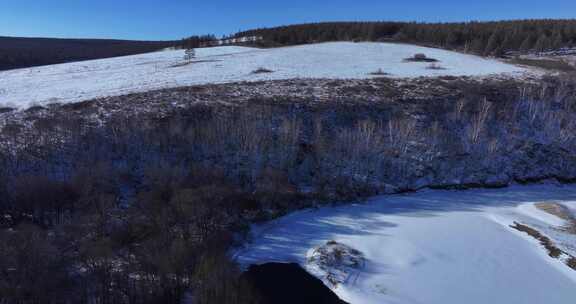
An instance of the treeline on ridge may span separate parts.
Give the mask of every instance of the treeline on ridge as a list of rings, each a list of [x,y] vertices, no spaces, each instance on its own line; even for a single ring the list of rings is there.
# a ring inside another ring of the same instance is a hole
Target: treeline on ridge
[[[177,42],[169,41],[139,41],[117,40],[91,39],[64,39],[0,37],[0,70],[4,70],[70,62],[106,58],[144,53],[155,51],[168,47],[174,46]]]
[[[510,51],[531,52],[538,52],[576,46],[576,20],[519,20],[515,21],[479,22],[445,23],[371,22],[340,22],[316,23],[256,29],[237,33],[235,37],[254,36],[259,36],[263,38],[261,46],[275,46],[305,44],[309,43],[335,41],[390,41],[414,43],[464,51],[487,56],[500,56]]]
[[[256,42],[257,46],[270,47],[334,41],[388,41],[412,43],[457,50],[487,56],[502,56],[510,52],[538,52],[576,46],[576,20],[518,20],[516,21],[445,23],[372,22],[339,22],[315,23],[256,29],[240,32],[224,38],[234,38],[252,36],[263,37],[260,41]],[[159,50],[168,47],[196,48],[217,40],[215,35],[190,36],[179,41],[141,41],[90,39],[68,39],[34,38],[0,37],[0,70],[4,70],[70,62],[138,54]]]

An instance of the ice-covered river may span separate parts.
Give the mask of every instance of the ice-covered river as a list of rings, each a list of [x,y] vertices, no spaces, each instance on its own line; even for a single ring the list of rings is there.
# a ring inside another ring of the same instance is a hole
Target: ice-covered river
[[[561,231],[566,221],[535,207],[535,203],[547,202],[558,203],[570,208],[576,207],[576,186],[537,185],[533,186],[516,186],[504,189],[489,189],[462,191],[429,190],[411,194],[376,197],[364,203],[300,211],[266,224],[253,227],[253,240],[235,254],[235,258],[244,265],[272,262],[297,262],[313,274],[326,281],[325,274],[309,264],[307,258],[313,248],[334,240],[361,252],[365,258],[365,265],[356,271],[353,278],[332,288],[335,293],[348,303],[442,303],[524,303],[569,304],[576,300],[576,271],[567,266],[563,260],[550,257],[544,247],[534,238],[509,226],[516,222],[536,229],[568,253],[576,256],[576,235]]]

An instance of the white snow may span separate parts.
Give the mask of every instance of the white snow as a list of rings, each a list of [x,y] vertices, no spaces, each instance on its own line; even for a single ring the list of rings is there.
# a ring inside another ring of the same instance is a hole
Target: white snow
[[[381,69],[392,77],[410,77],[452,75],[483,76],[496,74],[520,75],[526,73],[525,69],[497,61],[449,51],[403,44],[335,42],[269,49],[261,49],[229,46],[198,49],[196,58],[192,64],[183,65],[184,50],[170,50],[139,55],[37,67],[0,72],[0,107],[10,106],[23,109],[31,106],[58,102],[63,103],[80,101],[94,98],[146,91],[156,89],[201,84],[303,78],[358,79],[376,77],[369,74]],[[423,53],[432,58],[438,59],[444,70],[427,70],[428,63],[403,62],[404,58],[411,57],[417,53]],[[274,71],[273,73],[253,74],[252,72],[261,67]]]
[[[269,223],[254,227],[253,241],[236,253],[236,259],[243,265],[271,262],[298,262],[313,274],[323,278],[313,267],[307,267],[306,254],[309,249],[333,240],[361,251],[366,259],[366,267],[357,278],[332,289],[344,300],[353,304],[376,303],[426,303],[430,304],[479,303],[567,304],[576,299],[576,273],[558,260],[550,258],[539,242],[526,234],[508,227],[515,221],[539,228],[549,227],[541,233],[558,230],[549,223],[560,223],[527,207],[539,202],[552,201],[575,207],[576,187],[543,185],[493,190],[449,191],[425,191],[413,194],[377,197],[363,204],[323,208],[298,212]],[[576,246],[576,238],[564,238]]]
[[[566,221],[559,217],[542,210],[533,204],[525,204],[517,207],[517,210],[521,213],[529,217],[536,218],[548,225],[560,227],[567,223]]]
[[[566,204],[564,204],[572,213],[575,218],[576,216],[576,201],[574,202],[570,202]]]

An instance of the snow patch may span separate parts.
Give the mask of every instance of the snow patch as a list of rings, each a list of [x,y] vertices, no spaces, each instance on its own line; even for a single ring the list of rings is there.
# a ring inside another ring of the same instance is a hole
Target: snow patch
[[[196,49],[197,58],[190,63],[184,62],[184,50],[170,50],[145,54],[29,68],[0,72],[0,107],[8,106],[23,109],[35,105],[75,102],[107,96],[116,96],[158,89],[204,84],[305,78],[360,79],[378,77],[373,71],[381,71],[389,77],[452,76],[484,76],[498,74],[523,75],[527,70],[495,60],[443,50],[404,44],[335,42],[269,49],[230,46]],[[442,70],[427,69],[428,62],[404,62],[405,58],[421,53],[438,60]],[[259,68],[270,70],[275,73],[252,73]]]
[[[555,226],[560,227],[566,224],[565,220],[555,215],[549,213],[539,208],[538,208],[536,204],[524,204],[526,205],[521,205],[517,207],[517,208],[520,213],[542,222],[551,226]]]
[[[576,200],[576,187],[566,186],[540,185],[536,186],[516,186],[505,189],[492,189],[461,191],[426,191],[412,194],[377,197],[363,204],[323,208],[298,212],[269,224],[259,225],[254,240],[236,254],[236,259],[243,265],[273,261],[298,262],[305,267],[310,248],[322,246],[329,240],[335,240],[362,253],[366,262],[356,279],[345,281],[332,289],[341,299],[353,304],[376,303],[483,303],[568,303],[576,297],[576,273],[557,259],[552,259],[536,240],[508,226],[515,221],[533,225],[560,245],[559,237],[566,244],[576,245],[576,241],[549,226],[547,218],[527,207],[517,207],[544,201],[567,202]],[[311,271],[315,275],[322,277],[322,273]]]

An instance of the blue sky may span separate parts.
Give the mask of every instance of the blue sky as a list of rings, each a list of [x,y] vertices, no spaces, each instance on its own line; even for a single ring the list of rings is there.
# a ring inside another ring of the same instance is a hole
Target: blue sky
[[[177,39],[194,34],[213,33],[220,35],[256,27],[271,26],[296,23],[324,21],[392,20],[411,21],[455,21],[542,18],[576,18],[576,0],[570,0],[392,0],[292,0],[286,1],[214,0],[210,1],[178,0],[2,0],[0,8],[0,36],[109,38],[158,40],[165,39]]]

